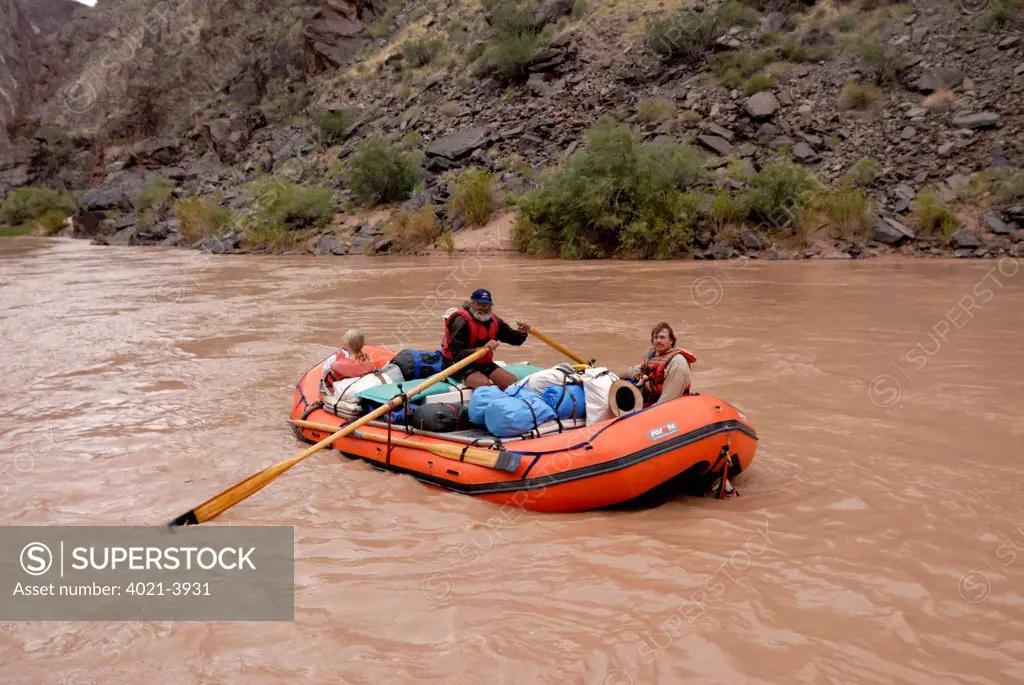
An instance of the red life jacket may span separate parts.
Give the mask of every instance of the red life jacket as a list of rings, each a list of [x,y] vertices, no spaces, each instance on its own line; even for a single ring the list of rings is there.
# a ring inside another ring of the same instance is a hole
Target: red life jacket
[[[665,354],[660,356],[653,356],[641,365],[641,374],[646,375],[648,379],[641,390],[646,403],[652,404],[660,398],[665,380],[665,372],[669,363],[675,356],[683,355],[690,364],[696,363],[697,359],[693,354],[681,348],[674,347]],[[687,385],[682,392],[688,394],[691,385]]]
[[[471,349],[480,347],[490,340],[495,340],[499,329],[499,318],[492,314],[490,321],[487,325],[479,321],[466,309],[460,309],[450,315],[445,321],[445,332],[441,348],[441,354],[449,362],[454,361],[453,353],[450,351],[451,335],[449,324],[453,316],[462,316],[468,323],[470,331],[470,339],[467,349]],[[486,355],[477,360],[476,364],[485,364],[493,361],[493,351],[489,351]]]
[[[347,358],[339,351],[337,358],[331,365],[324,377],[324,381],[326,386],[329,391],[333,392],[334,383],[345,378],[353,378],[360,377],[369,373],[373,372],[376,368],[371,360],[360,361],[353,359]]]

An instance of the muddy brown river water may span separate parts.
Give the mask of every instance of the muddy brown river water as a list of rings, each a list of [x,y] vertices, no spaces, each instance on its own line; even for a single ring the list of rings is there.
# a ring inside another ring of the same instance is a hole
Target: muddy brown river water
[[[283,623],[48,622],[0,624],[0,684],[174,683],[551,684],[971,683],[978,685],[1024,682],[1024,353],[1024,275],[1017,260],[946,261],[569,263],[469,256],[429,259],[214,256],[179,250],[95,247],[83,241],[20,239],[0,240],[0,516],[6,525],[159,525],[254,472],[303,450],[285,423],[298,377],[333,351],[344,330],[357,324],[370,342],[437,349],[443,313],[478,286],[492,289],[500,316],[529,322],[568,346],[615,369],[640,361],[652,324],[667,319],[695,355],[694,389],[722,397],[746,412],[759,434],[758,456],[730,500],[683,498],[650,509],[558,515],[505,510],[321,451],[209,524],[295,526],[295,619]],[[534,340],[519,348],[501,347],[498,358],[550,366],[563,361],[550,347]]]

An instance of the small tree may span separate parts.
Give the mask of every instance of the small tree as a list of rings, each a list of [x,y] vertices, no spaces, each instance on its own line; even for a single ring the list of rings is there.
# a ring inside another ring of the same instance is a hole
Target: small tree
[[[392,143],[380,137],[371,137],[363,142],[351,159],[348,177],[348,183],[357,200],[363,204],[369,205],[402,200],[409,197],[422,176],[422,171],[413,154],[404,152]]]

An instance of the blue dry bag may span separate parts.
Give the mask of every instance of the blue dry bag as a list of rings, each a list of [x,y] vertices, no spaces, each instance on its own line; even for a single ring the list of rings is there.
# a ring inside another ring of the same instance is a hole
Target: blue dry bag
[[[522,435],[531,431],[543,424],[556,418],[554,411],[538,394],[523,390],[515,397],[504,396],[488,403],[485,412],[485,424],[489,432],[498,437],[513,437]]]

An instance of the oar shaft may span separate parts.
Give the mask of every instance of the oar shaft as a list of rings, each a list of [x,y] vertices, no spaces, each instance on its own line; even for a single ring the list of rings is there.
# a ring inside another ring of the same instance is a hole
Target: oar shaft
[[[553,340],[545,334],[531,327],[529,333],[539,339],[554,349],[564,354],[575,361],[581,364],[588,364],[588,360],[585,359],[571,350]]]

